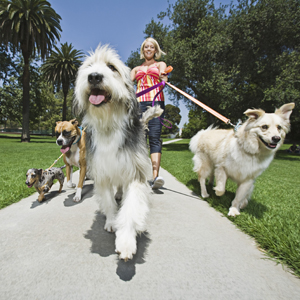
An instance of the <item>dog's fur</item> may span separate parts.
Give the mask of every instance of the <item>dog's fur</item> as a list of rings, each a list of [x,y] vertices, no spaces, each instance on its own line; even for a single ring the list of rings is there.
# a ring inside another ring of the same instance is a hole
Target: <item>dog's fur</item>
[[[44,200],[45,198],[45,193],[49,192],[53,184],[53,182],[56,178],[59,181],[60,185],[59,194],[61,191],[63,186],[64,180],[64,174],[62,170],[65,166],[61,167],[55,168],[54,167],[47,170],[33,168],[28,170],[26,174],[26,181],[25,183],[30,189],[33,185],[39,194],[38,201],[40,202]]]
[[[121,259],[127,260],[132,258],[136,251],[136,233],[144,231],[146,227],[146,218],[149,209],[148,205],[150,190],[147,180],[151,178],[151,164],[148,154],[144,133],[144,126],[139,119],[140,110],[135,94],[133,83],[130,78],[130,69],[124,65],[115,51],[106,45],[98,48],[86,58],[79,70],[75,86],[75,111],[83,114],[83,126],[87,126],[87,140],[86,144],[88,172],[94,180],[94,192],[100,203],[100,209],[106,216],[105,230],[112,232],[116,230],[116,251]],[[123,185],[123,195],[119,209],[114,198],[113,187],[119,187]],[[153,107],[147,113],[153,115],[160,109]]]
[[[232,130],[226,130],[214,129],[211,125],[208,129],[199,131],[190,141],[190,150],[195,154],[193,158],[194,166],[194,171],[197,172],[201,190],[201,196],[205,198],[209,197],[205,184],[206,178],[210,178],[212,184],[215,176],[216,182],[214,189],[217,196],[222,196],[225,192],[225,185],[228,177],[234,180],[238,185],[235,197],[229,210],[228,216],[235,216],[240,214],[240,209],[246,207],[250,198],[254,185],[255,180],[269,165],[273,159],[276,152],[281,146],[290,127],[289,118],[295,103],[292,103],[284,105],[273,113],[266,113],[260,109],[249,109],[244,113],[248,118],[246,122],[238,129],[236,133]]]
[[[67,183],[67,187],[74,188],[77,186],[72,183],[73,166],[80,168],[79,177],[76,194],[73,199],[74,202],[78,202],[81,201],[81,195],[84,181],[86,174],[86,152],[85,137],[86,133],[78,127],[78,120],[74,119],[70,121],[60,121],[56,122],[55,133],[56,133],[57,141],[56,140],[57,145],[62,146],[61,151],[63,154],[63,158],[66,165]]]

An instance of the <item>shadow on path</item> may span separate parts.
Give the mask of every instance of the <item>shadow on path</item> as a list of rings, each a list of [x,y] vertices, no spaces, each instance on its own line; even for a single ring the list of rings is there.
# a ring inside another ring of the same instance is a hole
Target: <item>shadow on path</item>
[[[95,218],[91,228],[84,237],[91,240],[92,244],[91,249],[91,253],[99,254],[102,257],[107,257],[111,255],[116,255],[115,250],[115,234],[107,232],[104,228],[106,217],[98,211]],[[122,260],[118,260],[116,273],[122,281],[129,281],[135,276],[136,272],[135,264],[143,264],[145,261],[144,256],[145,258],[146,251],[151,240],[147,232],[137,236],[137,253],[134,255],[133,259],[126,262]]]
[[[81,201],[79,202],[74,202],[73,199],[76,193],[78,187],[74,188],[74,192],[68,195],[69,196],[65,199],[64,204],[65,207],[69,207],[80,204],[81,203],[87,199],[92,198],[93,196],[93,183],[89,183],[91,184],[84,185],[82,191],[81,197]]]
[[[51,191],[45,194],[45,200],[44,200],[41,202],[40,203],[37,199],[38,199],[38,193],[37,193],[36,201],[32,202],[31,206],[30,208],[32,209],[38,207],[38,206],[46,204],[54,198],[62,193],[66,192],[66,190],[62,190],[60,194],[58,191]]]

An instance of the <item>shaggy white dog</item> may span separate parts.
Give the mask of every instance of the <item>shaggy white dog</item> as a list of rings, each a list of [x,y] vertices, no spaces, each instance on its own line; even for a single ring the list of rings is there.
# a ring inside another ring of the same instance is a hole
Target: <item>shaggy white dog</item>
[[[210,178],[212,184],[215,176],[216,182],[214,189],[217,196],[222,196],[225,192],[226,178],[230,178],[238,184],[236,194],[229,211],[228,216],[235,216],[240,214],[240,209],[246,207],[250,198],[254,185],[255,180],[269,165],[273,159],[276,152],[282,144],[290,125],[289,118],[295,103],[290,103],[284,105],[273,113],[266,113],[260,109],[248,109],[244,114],[248,116],[248,120],[235,132],[232,130],[225,130],[213,129],[211,125],[208,129],[199,131],[190,141],[190,150],[195,154],[193,158],[194,164],[194,171],[198,173],[198,179],[200,183],[201,191],[201,196],[205,198],[209,197],[205,184],[206,178]]]
[[[127,260],[132,258],[136,251],[136,234],[145,230],[150,188],[147,180],[151,178],[151,164],[148,154],[144,133],[144,125],[139,119],[140,112],[133,85],[130,76],[130,69],[123,64],[116,52],[107,45],[98,48],[87,57],[79,69],[75,87],[75,108],[77,112],[83,114],[83,127],[87,126],[87,158],[88,172],[94,180],[94,192],[100,203],[100,209],[106,216],[105,230],[116,233],[116,251],[121,259]],[[123,197],[119,208],[114,198],[113,187],[123,186]],[[152,108],[147,112],[154,117],[159,116],[163,111],[158,108]],[[149,116],[144,116],[144,120],[149,120]]]

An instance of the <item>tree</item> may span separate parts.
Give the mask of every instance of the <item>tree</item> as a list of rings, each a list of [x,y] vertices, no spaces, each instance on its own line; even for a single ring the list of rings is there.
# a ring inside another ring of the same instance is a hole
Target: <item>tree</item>
[[[14,60],[11,54],[12,53],[9,53],[4,45],[0,45],[0,80],[1,80],[5,83],[9,77],[14,75],[15,73],[15,68],[16,68]]]
[[[151,21],[146,27],[144,33],[159,40],[167,55],[164,59],[167,65],[172,65],[174,69],[169,78],[171,83],[228,118],[234,123],[242,117],[245,110],[252,107],[261,108],[269,112],[273,112],[275,108],[291,101],[297,102],[292,117],[292,125],[296,119],[300,125],[299,97],[299,61],[300,39],[300,0],[237,0],[237,6],[231,5],[227,16],[224,7],[215,9],[213,1],[203,0],[178,0],[174,5],[170,5],[168,10],[159,14],[158,18],[162,20],[167,17],[171,23],[171,27],[163,26],[161,22]],[[220,121],[207,113],[207,123],[220,125]],[[168,93],[173,96],[172,100],[179,100],[183,97],[175,91],[168,89]],[[297,127],[291,126],[294,131]]]
[[[172,126],[170,129],[164,126],[162,128],[162,134],[167,134],[176,133],[178,130],[178,126],[181,120],[180,109],[179,107],[174,106],[170,104],[167,104],[165,107],[165,114],[164,118],[169,121],[171,122]],[[164,124],[168,126],[170,125],[165,121],[163,121]]]
[[[65,43],[61,45],[61,49],[55,46],[54,45],[55,51],[52,51],[50,56],[42,66],[42,71],[46,79],[56,85],[58,92],[61,86],[64,95],[64,99],[62,119],[63,121],[66,120],[66,112],[67,108],[66,106],[67,100],[67,96],[70,88],[74,83],[78,69],[81,63],[81,59],[84,53],[73,48],[72,44]]]
[[[189,117],[189,122],[184,124],[181,137],[184,138],[192,138],[199,130],[204,129],[207,127],[207,112],[204,112],[202,108],[194,106],[192,109],[190,109],[188,117]]]
[[[0,89],[0,116],[2,123],[6,124],[6,120],[10,120],[17,127],[22,127],[22,71],[24,68],[24,60],[21,54],[19,53],[14,59],[14,71],[9,75],[3,83]],[[30,120],[30,129],[36,129],[46,109],[47,109],[48,101],[47,93],[45,91],[46,87],[40,72],[40,68],[36,59],[30,59],[30,114],[29,118]],[[62,105],[60,105],[60,111],[62,111]],[[53,95],[53,86],[51,92]],[[61,103],[63,102],[61,96]]]
[[[10,43],[14,51],[21,51],[24,59],[23,82],[23,110],[22,131],[21,142],[30,142],[29,126],[30,96],[30,79],[29,64],[30,58],[35,56],[36,52],[40,54],[42,59],[46,57],[56,39],[59,40],[60,36],[59,31],[61,31],[60,22],[61,18],[53,9],[48,1],[42,0],[2,0],[0,3],[0,38],[1,44],[7,45]]]

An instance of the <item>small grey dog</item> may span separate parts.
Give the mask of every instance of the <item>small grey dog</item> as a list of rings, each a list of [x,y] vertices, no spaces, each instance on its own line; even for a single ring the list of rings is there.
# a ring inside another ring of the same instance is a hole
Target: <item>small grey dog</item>
[[[26,181],[25,183],[30,189],[33,185],[39,194],[38,201],[41,202],[45,199],[45,193],[49,192],[53,184],[53,182],[56,178],[59,181],[60,185],[59,193],[61,192],[63,185],[65,176],[62,170],[66,166],[62,166],[62,167],[55,168],[53,167],[48,170],[39,169],[33,168],[28,170],[26,174]]]

